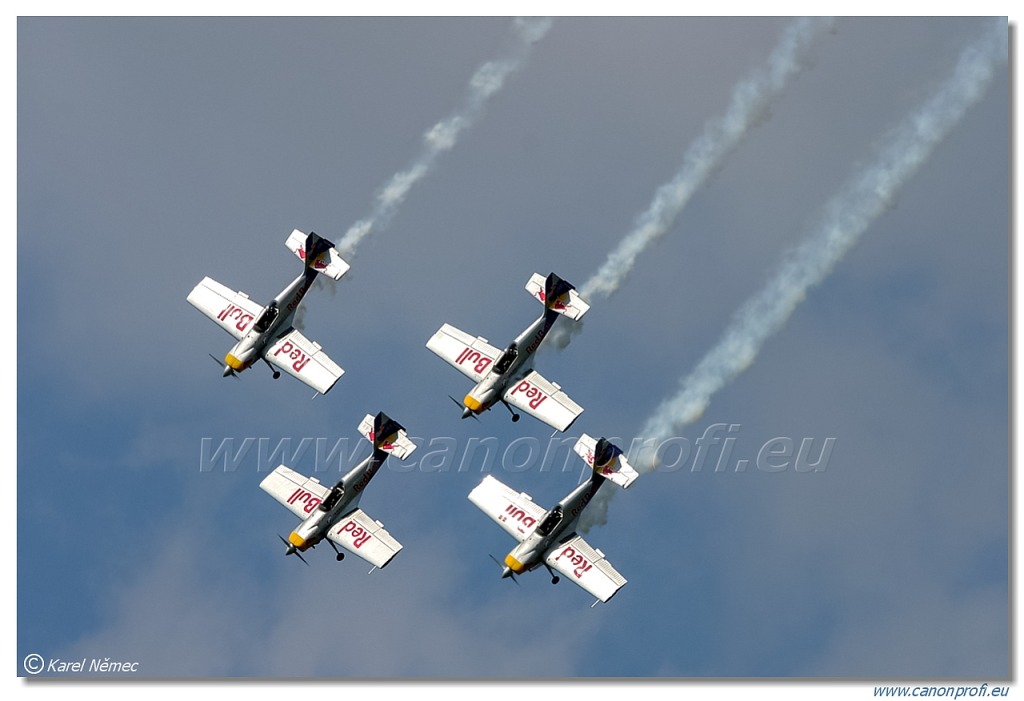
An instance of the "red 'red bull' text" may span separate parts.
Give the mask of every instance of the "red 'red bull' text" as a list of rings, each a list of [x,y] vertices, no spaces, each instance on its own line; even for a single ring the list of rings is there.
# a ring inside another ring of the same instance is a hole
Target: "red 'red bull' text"
[[[549,396],[536,386],[525,380],[523,380],[517,385],[511,394],[524,394],[530,408],[536,410]]]
[[[303,511],[308,514],[313,512],[321,503],[321,499],[304,489],[298,488],[287,500],[287,504],[303,504]]]
[[[293,361],[292,368],[297,372],[301,372],[311,358],[298,347],[293,345],[290,341],[286,341],[273,353],[275,358],[284,352],[286,357]]]
[[[577,578],[581,578],[583,574],[590,570],[593,565],[573,547],[567,545],[559,554],[555,559],[556,562],[564,556],[574,568],[573,573]]]
[[[461,365],[467,362],[472,365],[475,372],[479,374],[483,374],[492,362],[490,358],[484,356],[479,352],[466,347],[462,353],[456,358],[456,364]]]
[[[244,332],[248,326],[253,320],[254,316],[248,313],[243,309],[233,304],[230,304],[218,314],[217,319],[223,321],[236,320],[235,327],[239,332]]]
[[[357,524],[355,520],[348,520],[336,534],[339,536],[344,533],[349,533],[354,547],[358,549],[369,540],[371,539],[371,534],[365,529]]]
[[[505,521],[511,520],[517,522],[527,529],[532,528],[536,523],[536,519],[527,515],[525,511],[514,504],[509,504],[506,508],[504,514],[499,517],[500,520]]]

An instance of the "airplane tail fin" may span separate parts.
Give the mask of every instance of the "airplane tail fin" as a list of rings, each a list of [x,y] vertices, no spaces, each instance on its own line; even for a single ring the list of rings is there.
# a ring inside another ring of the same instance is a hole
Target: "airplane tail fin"
[[[375,450],[381,450],[403,460],[407,458],[416,448],[415,444],[410,440],[403,426],[380,411],[376,416],[366,415],[359,426],[359,432],[369,441],[373,444]]]
[[[628,463],[622,450],[604,438],[595,439],[584,433],[574,446],[574,450],[594,471],[595,475],[605,478],[624,489],[629,487],[639,475],[633,467]]]
[[[312,232],[308,235],[295,228],[286,241],[286,245],[304,264],[307,269],[312,269],[338,281],[349,269],[349,264],[343,260],[332,242]]]
[[[536,272],[527,283],[525,289],[548,309],[555,311],[574,320],[578,320],[589,310],[590,306],[576,291],[574,286],[553,273],[549,274],[546,278]]]

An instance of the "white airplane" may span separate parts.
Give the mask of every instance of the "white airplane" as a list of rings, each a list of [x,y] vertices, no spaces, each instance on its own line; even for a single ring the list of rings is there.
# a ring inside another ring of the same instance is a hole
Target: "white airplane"
[[[339,480],[333,487],[328,489],[312,476],[308,478],[281,464],[261,482],[260,487],[302,520],[285,541],[287,555],[295,554],[305,562],[301,554],[327,538],[339,562],[345,555],[334,546],[339,545],[378,568],[384,568],[403,547],[382,526],[357,506],[365,488],[390,454],[404,460],[416,449],[402,426],[381,412],[375,417],[367,415],[359,425],[359,432],[373,444],[373,453]]]
[[[483,337],[474,337],[448,324],[444,324],[426,344],[429,349],[477,383],[463,399],[463,418],[479,414],[500,401],[512,412],[512,421],[519,421],[513,406],[543,421],[560,431],[565,431],[584,410],[566,395],[557,384],[551,383],[531,368],[533,355],[561,314],[577,322],[590,307],[577,293],[572,285],[551,272],[546,278],[535,273],[526,285],[526,290],[545,306],[543,314],[525,330],[503,352],[493,347]]]
[[[188,301],[238,340],[225,357],[224,377],[240,373],[260,359],[267,363],[277,380],[281,369],[323,394],[332,388],[344,371],[322,351],[320,345],[308,339],[292,326],[295,313],[319,272],[338,281],[350,267],[340,256],[331,242],[313,233],[307,234],[295,229],[285,243],[304,263],[304,271],[264,308],[250,300],[246,293],[234,291],[208,277],[204,278],[188,295]]]
[[[512,577],[543,565],[551,575],[553,584],[558,584],[559,578],[552,570],[558,571],[602,602],[606,602],[628,581],[609,564],[601,551],[592,547],[574,531],[580,515],[606,480],[626,489],[639,475],[627,462],[621,450],[603,438],[596,440],[584,433],[573,448],[593,470],[592,478],[580,485],[548,511],[534,503],[529,495],[515,491],[489,475],[469,495],[469,499],[520,543],[505,557],[502,578]]]

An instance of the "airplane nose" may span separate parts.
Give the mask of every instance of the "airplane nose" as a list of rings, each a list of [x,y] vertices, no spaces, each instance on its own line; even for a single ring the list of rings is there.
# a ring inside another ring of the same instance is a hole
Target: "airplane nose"
[[[503,567],[502,578],[507,578],[512,577],[514,573],[512,572],[511,568],[507,567]]]
[[[468,408],[465,408],[462,414],[461,418],[464,419],[468,418],[473,415],[473,414],[472,410],[467,407]]]
[[[233,368],[229,365],[224,365],[223,377],[226,377],[231,375],[235,372]]]

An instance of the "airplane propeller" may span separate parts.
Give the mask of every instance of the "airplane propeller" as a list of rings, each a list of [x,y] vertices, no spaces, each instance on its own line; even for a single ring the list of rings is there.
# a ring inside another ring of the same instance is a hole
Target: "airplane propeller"
[[[286,555],[294,554],[305,564],[309,567],[309,563],[303,558],[301,554],[294,545],[290,543],[278,534],[279,539],[287,546]]]
[[[450,395],[448,395],[451,400],[458,406],[463,409],[462,418],[463,419],[471,417],[479,422],[479,418],[467,407],[456,399]]]
[[[233,369],[225,364],[223,366],[224,370],[223,377],[231,376],[240,379]],[[218,366],[222,366],[222,362],[215,357],[211,354],[208,354],[215,362]]]
[[[489,554],[490,559],[503,570],[502,578],[510,578],[518,587],[519,583],[515,575],[512,570],[498,561],[494,556]]]

